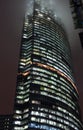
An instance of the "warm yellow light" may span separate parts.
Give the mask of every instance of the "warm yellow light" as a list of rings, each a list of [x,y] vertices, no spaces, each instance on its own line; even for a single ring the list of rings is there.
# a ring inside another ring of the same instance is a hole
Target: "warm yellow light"
[[[25,76],[29,74],[31,72],[29,71],[22,73],[18,73],[18,75],[21,75]]]
[[[30,72],[29,71],[24,73],[21,75],[25,76],[29,74]]]

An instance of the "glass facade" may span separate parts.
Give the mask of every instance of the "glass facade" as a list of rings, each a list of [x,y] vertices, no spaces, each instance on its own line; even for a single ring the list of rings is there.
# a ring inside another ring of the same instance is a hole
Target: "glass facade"
[[[62,27],[56,22],[55,18],[51,16],[51,14],[45,12],[35,8],[32,15],[26,15],[24,23],[22,39],[22,42],[20,52],[20,57],[18,69],[17,82],[15,101],[14,109],[14,113],[13,130],[40,130],[38,129],[45,130],[80,130],[82,129],[82,125],[81,121],[80,114],[78,99],[78,93],[73,76],[71,61],[71,58],[69,44],[66,35]]]

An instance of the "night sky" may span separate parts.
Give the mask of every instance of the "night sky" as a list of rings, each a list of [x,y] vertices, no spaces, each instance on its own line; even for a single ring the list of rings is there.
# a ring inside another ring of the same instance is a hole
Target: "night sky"
[[[18,65],[20,46],[21,40],[21,36],[23,24],[23,20],[26,7],[26,2],[28,5],[28,0],[0,0],[0,114],[8,114],[13,113],[14,100],[15,96],[16,78]],[[76,39],[79,39],[75,37],[74,34],[75,31],[73,31],[73,35],[68,36],[69,40],[72,44],[71,43],[71,48],[73,60],[74,71],[77,84],[79,90],[80,98],[80,102],[82,113],[83,113],[83,92],[83,85],[82,87],[83,81],[83,51],[81,47],[81,43],[79,46]],[[59,1],[60,7],[63,1],[65,7],[66,7],[65,0],[56,0],[57,2]],[[71,32],[71,31],[67,33],[68,34],[72,33]],[[66,23],[67,21],[69,19],[66,19]],[[70,23],[69,26],[73,24]],[[72,38],[74,39],[72,43]],[[63,12],[63,16],[65,15]],[[69,28],[71,27],[67,27]]]

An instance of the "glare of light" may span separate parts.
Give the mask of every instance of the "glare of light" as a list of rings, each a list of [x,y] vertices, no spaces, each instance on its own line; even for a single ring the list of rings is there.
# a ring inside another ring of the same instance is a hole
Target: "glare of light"
[[[39,13],[38,15],[41,17],[43,17],[43,14]]]
[[[50,20],[51,20],[49,16],[47,19]]]

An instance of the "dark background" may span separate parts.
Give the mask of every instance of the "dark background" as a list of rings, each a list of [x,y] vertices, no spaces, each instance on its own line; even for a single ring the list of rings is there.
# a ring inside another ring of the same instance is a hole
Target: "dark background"
[[[26,7],[26,2],[28,5],[29,0],[0,0],[0,114],[8,114],[13,113],[14,99],[15,95],[16,79],[18,64],[19,55],[21,39],[22,28],[23,26],[23,20]],[[72,18],[69,6],[67,5],[69,4],[68,0],[52,0],[52,2],[51,4],[55,10],[55,11],[57,14],[57,16],[61,18],[63,23],[65,24],[65,28],[67,33],[71,48],[72,58],[74,69],[75,76],[77,84],[80,97],[80,102],[81,108],[82,114],[83,112],[83,89],[83,85],[82,87],[83,81],[83,50],[81,46],[80,41],[78,34],[81,31],[83,31],[83,30],[78,30],[74,30],[74,27]]]

